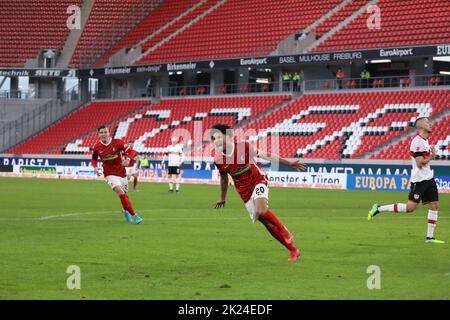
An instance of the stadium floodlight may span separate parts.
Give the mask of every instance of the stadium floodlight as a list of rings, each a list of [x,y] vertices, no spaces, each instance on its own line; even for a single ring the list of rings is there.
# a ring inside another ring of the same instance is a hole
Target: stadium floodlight
[[[369,62],[373,64],[380,63],[389,63],[393,61],[389,59],[381,59],[379,60],[372,60]]]
[[[445,75],[450,75],[450,71],[440,71],[440,74]]]
[[[173,72],[170,72],[167,74],[172,75],[173,75]]]
[[[443,56],[441,57],[433,57],[433,61],[439,61],[446,62],[450,62],[450,56]]]
[[[176,74],[178,75],[180,75],[184,72],[180,71],[177,71]]]

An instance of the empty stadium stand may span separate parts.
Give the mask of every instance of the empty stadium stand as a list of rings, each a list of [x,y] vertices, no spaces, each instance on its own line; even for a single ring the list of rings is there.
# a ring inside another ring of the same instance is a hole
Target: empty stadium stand
[[[183,30],[170,39],[163,40],[219,1],[213,0],[204,1],[174,1],[169,12],[165,10],[157,10],[112,47],[97,63],[105,63],[112,54],[121,48],[128,47],[141,42],[144,54],[135,64],[196,60],[265,55],[275,50],[278,44],[289,35],[303,30],[340,3],[340,0],[328,0],[312,3],[304,0],[276,2],[268,0],[247,0],[244,6],[240,0],[228,0],[205,16]],[[313,50],[313,52],[339,50],[445,43],[450,41],[450,27],[448,23],[450,13],[450,3],[445,0],[415,1],[410,0],[381,0],[376,3],[382,12],[381,29],[367,28],[369,13],[365,12],[350,22]],[[315,29],[319,38],[362,7],[367,4],[369,0],[353,0],[320,24]],[[184,9],[197,5],[196,9],[180,18],[180,10],[184,4]],[[266,19],[262,24],[259,17],[276,17],[276,19]],[[164,1],[161,6],[168,6],[171,1]],[[176,19],[169,23],[168,19]],[[156,48],[151,47],[158,44]]]
[[[356,158],[406,132],[418,116],[428,116],[432,118],[449,108],[450,90],[418,91],[367,92],[323,94],[308,94],[304,96],[249,125],[245,129],[253,129],[259,132],[257,136],[249,139],[263,145],[272,146],[272,141],[279,141],[278,149],[283,156],[287,157],[320,158],[329,159]],[[272,138],[276,133],[280,136],[278,140]]]
[[[161,34],[165,30],[169,28],[179,17],[198,2],[198,0],[165,0],[153,11],[146,17],[134,28],[121,39],[114,44],[96,63],[98,66],[108,62],[109,58],[118,51],[123,48],[130,48],[134,45],[144,40],[149,36]]]
[[[266,55],[274,51],[279,43],[288,36],[302,31],[339,4],[342,0],[325,0],[318,2],[303,0],[274,1],[270,0],[249,0],[244,3],[239,0],[123,0],[96,0],[70,62],[70,67],[76,67],[85,62],[101,65],[107,62],[111,56],[121,49],[141,44],[144,54],[135,62],[138,64]],[[312,51],[326,51],[401,46],[411,46],[444,43],[450,42],[450,2],[446,0],[380,0],[375,4],[381,9],[381,28],[367,28],[369,13],[365,12],[344,26]],[[3,1],[0,16],[0,66],[23,67],[27,59],[36,57],[40,49],[47,48],[62,49],[69,31],[66,24],[68,16],[67,9],[69,5],[82,5],[82,1],[19,0],[15,1]],[[314,29],[319,38],[366,4],[369,0],[352,0]],[[200,19],[194,20],[220,1],[219,6]]]
[[[143,51],[145,51],[152,47],[162,40],[167,37],[178,29],[182,27],[193,20],[200,15],[205,12],[219,2],[218,0],[205,0],[200,2],[190,11],[179,19],[175,21],[165,28],[160,32],[151,37],[142,43],[142,47]]]
[[[172,61],[181,61],[223,58],[237,56],[266,55],[275,50],[279,42],[291,34],[302,30],[333,8],[341,1],[337,0],[325,0],[318,2],[313,2],[305,0],[290,0],[279,2],[268,0],[249,0],[244,3],[239,0],[227,0],[220,6],[201,19],[184,30],[176,36],[136,62],[138,64]]]
[[[368,28],[368,20],[371,24],[369,17],[372,13],[363,13],[314,49],[313,52],[385,47],[408,46],[412,46],[445,43],[450,42],[450,2],[447,0],[429,0],[425,1],[407,0],[379,0],[377,3],[381,13],[380,28]]]
[[[343,21],[354,12],[361,8],[363,5],[367,4],[369,0],[352,0],[344,6],[338,11],[330,17],[317,26],[315,30],[317,37],[322,37],[325,33],[329,32],[332,28],[336,27],[339,23]]]
[[[58,1],[48,0],[17,0],[13,1],[2,1],[0,13],[0,67],[23,67],[28,59],[36,58],[41,49],[62,49],[66,38],[69,32],[66,23],[68,18],[67,9],[70,5],[80,5],[82,0],[62,0]]]
[[[46,129],[15,147],[7,151],[7,153],[20,154],[56,153],[50,151],[54,148],[59,148],[61,151],[66,145],[70,141],[75,137],[95,131],[97,126],[110,123],[123,117],[132,112],[136,112],[141,108],[151,103],[147,100],[139,100],[135,101],[122,101],[94,102],[78,109]]]
[[[285,157],[320,158],[326,159],[361,158],[396,139],[408,136],[416,117],[426,116],[432,119],[440,117],[450,110],[450,90],[410,90],[405,91],[354,92],[342,93],[308,94],[293,100],[290,95],[276,95],[166,99],[153,104],[146,100],[94,102],[75,112],[31,139],[7,152],[19,154],[41,153],[62,154],[86,154],[98,138],[95,129],[99,124],[107,124],[115,137],[135,142],[135,147],[139,152],[156,156],[161,155],[173,134],[181,136],[184,143],[196,149],[192,156],[210,152],[208,129],[216,122],[225,123],[242,130],[238,131],[238,137],[254,142],[259,149],[268,147]],[[448,157],[449,125],[448,116],[436,123],[431,142],[439,144],[441,160]],[[408,143],[406,138],[387,150],[372,154],[370,158],[379,159],[388,157],[392,159],[405,159],[404,148]]]
[[[233,126],[238,126],[268,110],[278,106],[291,99],[289,95],[275,95],[277,96],[204,98],[162,100],[158,103],[150,105],[150,100],[94,102],[75,112],[42,132],[38,135],[7,151],[9,153],[22,154],[39,153],[62,154],[60,153],[78,154],[89,153],[89,149],[97,139],[96,127],[101,124],[107,124],[114,136],[122,139],[135,141],[135,148],[140,152],[144,153],[157,154],[169,143],[173,131],[194,133],[197,120],[201,122],[200,134],[195,139],[194,143],[199,143],[201,148],[204,129],[210,128],[214,123],[221,122],[227,123]]]
[[[95,0],[94,5],[76,47],[69,65],[72,67],[76,67],[83,63],[83,59],[88,59],[89,63],[94,62],[94,58],[99,57],[124,35],[129,29],[138,23],[154,9],[160,2],[160,0],[151,0],[147,1],[137,0]]]
[[[219,122],[226,123],[232,126],[238,126],[243,122],[269,109],[281,104],[291,96],[264,96],[260,97],[239,97],[163,100],[140,113],[131,116],[118,124],[115,137],[121,138],[135,142],[134,148],[139,152],[160,155],[169,143],[174,130],[186,140],[188,134],[194,145],[199,145],[201,150],[202,140],[209,140],[209,136],[204,136],[205,130],[209,128],[215,123]]]

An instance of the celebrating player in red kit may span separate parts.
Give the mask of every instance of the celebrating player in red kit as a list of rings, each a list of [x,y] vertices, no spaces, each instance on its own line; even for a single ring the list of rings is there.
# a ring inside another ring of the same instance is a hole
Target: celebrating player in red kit
[[[99,126],[97,129],[100,139],[95,145],[93,149],[92,160],[92,164],[97,175],[101,177],[101,173],[98,167],[98,157],[101,159],[105,178],[110,187],[116,192],[120,199],[123,207],[125,219],[130,223],[133,219],[138,225],[143,221],[134,210],[127,194],[128,188],[128,181],[125,167],[129,165],[130,160],[138,155],[138,153],[130,148],[125,146],[123,141],[119,139],[114,139],[110,137],[108,130],[105,126]]]
[[[259,163],[255,159],[255,157],[286,165],[298,170],[304,170],[306,166],[298,161],[289,161],[274,154],[253,149],[251,145],[247,142],[234,142],[232,130],[228,125],[220,124],[215,124],[211,130],[211,137],[216,147],[215,163],[220,173],[221,179],[221,197],[215,204],[215,208],[220,208],[225,206],[227,192],[229,183],[228,178],[228,174],[232,177],[237,191],[244,202],[247,209],[254,223],[257,219],[264,225],[274,238],[287,248],[291,252],[287,261],[296,261],[300,255],[300,251],[293,245],[293,236],[268,207],[268,179],[265,172]]]

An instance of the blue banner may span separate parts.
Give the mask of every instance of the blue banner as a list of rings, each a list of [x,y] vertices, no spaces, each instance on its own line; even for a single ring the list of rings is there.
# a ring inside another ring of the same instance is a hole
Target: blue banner
[[[438,190],[445,190],[443,189],[449,190],[450,188],[450,177],[446,176],[437,176],[436,178],[435,176],[436,185],[437,183]]]
[[[405,175],[409,176],[411,171],[411,165],[379,164],[359,164],[337,163],[308,163],[308,159],[302,159],[307,165],[307,172],[314,174],[330,173],[335,174],[343,173],[348,174],[373,175]],[[84,159],[41,158],[21,157],[0,157],[0,165],[7,166],[15,165],[32,166],[83,166],[87,167],[91,166],[90,158]],[[200,161],[198,162],[183,164],[182,169],[203,170],[214,170],[216,166],[212,163]],[[435,176],[450,177],[450,166],[431,166]],[[149,160],[149,169],[160,169],[161,165],[160,160]],[[281,165],[278,171],[292,171],[291,168]],[[263,163],[263,167],[267,169],[271,166]]]
[[[409,181],[411,176],[397,175],[367,175],[349,174],[347,177],[347,189],[352,190],[363,190],[386,191],[397,191],[404,192],[409,191],[410,187]],[[450,176],[438,176],[434,178],[436,182],[439,192],[449,192],[450,188]]]
[[[402,175],[371,175],[349,174],[347,177],[347,189],[352,190],[362,190],[385,191],[403,191],[401,192],[409,191],[409,181],[410,177]]]
[[[301,182],[305,185],[311,184],[324,184],[320,177],[341,176],[338,185],[349,190],[375,190],[408,192],[411,166],[407,165],[383,164],[378,165],[368,164],[324,163],[309,163],[306,158],[304,161],[308,164],[307,169],[303,174]],[[44,158],[22,157],[0,157],[0,171],[18,173],[22,167],[54,167],[59,175],[74,176],[95,176],[90,158]],[[198,161],[193,163],[184,163],[181,168],[182,172],[182,178],[187,179],[217,180],[213,176],[215,165],[209,162]],[[437,165],[432,167],[439,192],[450,192],[450,166]],[[163,178],[167,177],[167,172],[162,170],[161,161],[151,159],[146,167],[138,167],[139,176],[145,178]],[[274,182],[291,183],[283,180],[294,175],[291,168],[282,165],[273,175]],[[270,167],[267,163],[262,166],[270,172]],[[296,180],[295,184],[300,184],[300,180]],[[326,185],[329,180],[324,180]],[[308,181],[309,177],[313,180]]]

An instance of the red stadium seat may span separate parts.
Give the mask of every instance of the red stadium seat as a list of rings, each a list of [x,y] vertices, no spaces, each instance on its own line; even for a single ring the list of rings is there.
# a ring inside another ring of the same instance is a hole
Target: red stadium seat
[[[412,46],[449,43],[450,39],[450,25],[448,22],[450,18],[450,2],[446,0],[429,0],[425,1],[407,0],[401,1],[381,0],[376,3],[382,13],[381,28],[368,28],[367,23],[369,15],[365,11],[356,18],[328,38],[317,47],[312,50],[314,52],[371,48],[405,46]],[[327,20],[318,27],[320,36],[340,21],[339,11]],[[368,1],[353,1],[355,7],[360,4]],[[345,11],[350,4],[340,10]],[[353,13],[352,10],[348,10],[348,14]]]
[[[230,97],[216,98],[209,97],[189,99],[162,100],[153,106],[149,100],[102,102],[94,102],[76,111],[60,121],[54,124],[36,136],[7,151],[15,154],[64,153],[89,153],[89,148],[95,143],[98,138],[96,127],[102,124],[107,124],[111,132],[121,137],[124,124],[127,128],[126,133],[126,140],[136,140],[155,129],[160,130],[154,136],[150,135],[145,141],[145,146],[153,149],[161,148],[167,145],[174,130],[186,130],[193,133],[196,125],[195,121],[201,121],[204,131],[217,122],[227,123],[233,126],[239,125],[246,119],[257,116],[269,109],[281,104],[291,96],[283,95],[267,96]],[[128,122],[128,118],[134,121]],[[71,148],[67,148],[70,144]]]
[[[275,50],[279,42],[291,34],[307,27],[342,1],[338,0],[325,0],[313,4],[307,0],[286,1],[278,2],[271,0],[247,1],[244,6],[241,0],[228,0],[216,8],[172,38],[141,58],[136,64],[141,64],[174,61],[204,60],[241,56],[265,55]],[[146,47],[153,45],[161,38],[157,36],[156,40],[150,40]],[[262,25],[260,17],[276,17],[276,19],[266,19]],[[217,2],[210,0],[204,6],[208,6]],[[200,7],[199,11],[204,12]]]
[[[194,0],[166,0],[159,4],[160,1],[154,0],[144,2],[141,0],[128,0],[116,2],[111,4],[110,0],[96,0],[89,19],[84,30],[71,61],[71,66],[77,66],[81,63],[82,58],[85,52],[92,54],[96,57],[96,65],[102,65],[108,61],[110,57],[121,49],[126,48],[130,48],[162,28],[191,7],[198,1]],[[138,21],[139,23],[129,32],[118,39],[113,43],[111,36],[114,30],[111,30],[114,21],[118,30],[122,30],[123,20],[122,15],[126,13],[127,23]],[[92,48],[92,43],[96,44]]]
[[[62,0],[58,1],[48,0],[31,1],[27,0],[16,0],[14,1],[2,1],[0,13],[0,67],[23,67],[28,59],[36,58],[41,49],[62,49],[69,31],[66,24],[68,16],[67,9],[70,5],[81,6],[81,0]]]

